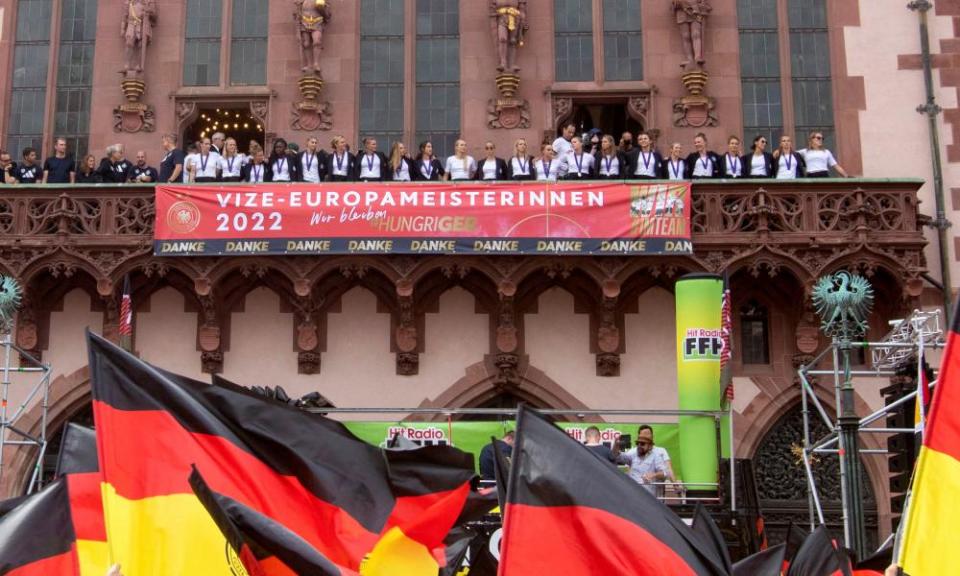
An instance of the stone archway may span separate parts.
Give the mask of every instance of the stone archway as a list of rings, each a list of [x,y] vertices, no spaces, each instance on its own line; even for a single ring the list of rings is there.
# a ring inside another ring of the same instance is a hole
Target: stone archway
[[[769,541],[772,545],[784,541],[790,522],[805,527],[809,526],[809,508],[807,482],[800,457],[796,452],[801,446],[803,435],[802,413],[799,402],[782,414],[761,438],[752,457],[758,494]],[[843,528],[839,468],[839,459],[834,455],[822,455],[814,462],[813,471],[827,524],[838,541],[843,541]],[[875,549],[878,545],[878,505],[870,479],[870,468],[864,464],[864,480],[861,489],[864,496],[868,548]],[[828,433],[826,426],[819,418],[811,418],[811,436],[819,439]]]

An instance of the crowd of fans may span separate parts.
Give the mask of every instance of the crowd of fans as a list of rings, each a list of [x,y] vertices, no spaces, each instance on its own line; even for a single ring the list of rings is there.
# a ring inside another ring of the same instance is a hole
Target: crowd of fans
[[[809,134],[807,146],[796,151],[790,136],[781,136],[778,148],[769,150],[766,136],[757,136],[747,151],[738,136],[728,137],[724,152],[711,151],[706,135],[699,133],[693,140],[693,151],[685,155],[682,143],[674,142],[661,154],[649,133],[623,133],[618,141],[596,129],[577,136],[574,123],[563,126],[562,135],[552,142],[543,142],[534,156],[523,138],[516,140],[509,156],[498,156],[494,143],[487,141],[480,156],[470,156],[464,139],[456,140],[452,154],[443,159],[436,156],[432,142],[425,141],[410,155],[402,142],[394,142],[387,155],[379,150],[376,138],[363,138],[360,151],[352,152],[343,135],[332,138],[329,151],[321,148],[316,137],[307,137],[303,149],[281,138],[274,141],[268,155],[257,141],[251,141],[243,153],[237,141],[220,132],[180,149],[176,135],[168,134],[162,137],[163,152],[158,169],[149,164],[146,151],[137,151],[134,162],[128,161],[122,144],[109,145],[99,163],[92,153],[75,162],[62,138],[55,140],[55,153],[40,165],[36,149],[24,148],[21,163],[14,162],[8,152],[0,150],[1,181],[7,184],[133,183],[272,182],[297,182],[511,180],[662,179],[669,180],[759,178],[783,179],[828,177],[833,169],[839,176],[849,176],[830,151],[823,147],[823,134],[817,130]]]

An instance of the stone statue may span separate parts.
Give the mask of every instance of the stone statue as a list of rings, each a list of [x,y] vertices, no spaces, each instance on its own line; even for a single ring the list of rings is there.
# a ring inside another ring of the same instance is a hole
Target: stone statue
[[[323,29],[330,21],[331,13],[326,0],[294,0],[295,6],[294,19],[298,24],[300,32],[301,48],[302,72],[308,72],[313,71],[319,73],[321,69],[320,63],[322,44]]]
[[[676,16],[676,21],[680,28],[684,51],[684,60],[681,65],[684,69],[693,62],[701,66],[705,63],[704,50],[704,34],[707,16],[713,10],[709,0],[672,0],[673,6]]]
[[[158,15],[155,0],[126,0],[121,25],[121,35],[125,43],[125,61],[124,72],[134,71],[139,73],[143,71],[145,66],[146,49],[152,37],[152,31],[157,22]]]
[[[517,47],[523,45],[523,37],[528,28],[527,19],[527,0],[490,0],[490,9],[491,25],[498,52],[498,64],[497,69],[501,72],[515,73],[520,70],[516,63],[516,55]]]

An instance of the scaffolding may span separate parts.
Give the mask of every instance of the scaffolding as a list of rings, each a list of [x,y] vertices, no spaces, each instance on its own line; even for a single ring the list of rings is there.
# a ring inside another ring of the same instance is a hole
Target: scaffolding
[[[23,447],[36,449],[36,457],[27,490],[28,494],[41,488],[43,482],[42,471],[47,445],[47,434],[49,390],[52,372],[50,365],[43,363],[28,352],[17,346],[12,340],[12,326],[8,324],[0,324],[0,344],[3,364],[0,368],[0,482],[4,477],[8,447],[18,448]],[[25,425],[30,424],[25,421],[28,406],[40,397],[39,425],[34,433],[27,432]],[[11,388],[29,386],[28,392],[15,411],[10,411]],[[13,374],[25,374],[24,381],[12,382]],[[20,362],[14,365],[15,353],[19,356]]]
[[[841,388],[843,384],[843,369],[840,358],[840,342],[836,339],[807,364],[797,369],[802,390],[803,440],[802,459],[808,486],[808,499],[811,531],[818,524],[825,524],[825,518],[812,468],[812,457],[819,454],[837,455],[842,461],[839,470],[841,486],[843,523],[845,544],[851,546],[851,522],[846,495],[846,479],[843,464],[845,452],[840,433],[841,401]],[[850,370],[851,377],[889,377],[897,375],[898,370],[914,360],[918,360],[918,370],[923,370],[923,359],[927,351],[943,348],[945,344],[940,311],[914,311],[909,317],[891,322],[892,330],[879,342],[853,342],[852,347],[870,350],[871,369]],[[916,389],[874,412],[859,419],[858,434],[888,434],[917,432],[916,428],[892,428],[871,426],[918,395]],[[817,396],[811,383],[811,377],[833,376],[836,409],[833,420]],[[811,418],[820,417],[830,432],[817,440],[811,439]],[[887,449],[860,449],[859,454],[888,454]],[[817,368],[827,360],[833,364],[828,368]],[[918,383],[923,381],[918,372]],[[816,415],[811,416],[811,405]]]

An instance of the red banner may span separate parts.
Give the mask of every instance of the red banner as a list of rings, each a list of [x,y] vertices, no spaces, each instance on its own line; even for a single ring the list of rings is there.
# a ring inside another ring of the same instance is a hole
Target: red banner
[[[692,254],[690,183],[523,182],[490,184],[474,183],[350,183],[172,186],[156,187],[155,255],[202,255],[391,253],[474,254]]]

